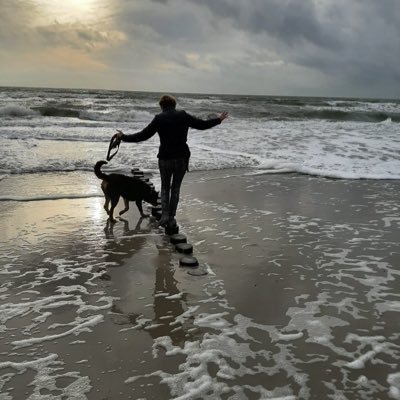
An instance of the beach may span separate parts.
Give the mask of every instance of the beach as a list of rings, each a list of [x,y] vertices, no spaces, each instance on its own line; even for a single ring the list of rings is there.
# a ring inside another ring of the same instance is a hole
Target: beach
[[[400,62],[400,0],[377,1],[293,0],[154,0],[150,1],[56,0],[0,0],[0,400],[400,400]],[[139,204],[141,196],[152,204]]]
[[[135,204],[114,226],[108,223],[97,178],[90,172],[39,174],[6,177],[0,181],[0,192],[9,196],[0,203],[2,226],[0,284],[0,399],[7,399],[286,399],[400,399],[400,327],[398,317],[400,302],[398,291],[400,271],[398,180],[340,180],[300,174],[261,174],[249,169],[240,168],[209,171],[192,171],[185,178],[177,217],[180,229],[194,248],[194,252],[207,276],[188,275],[190,268],[179,267],[179,255],[153,219],[140,219]]]

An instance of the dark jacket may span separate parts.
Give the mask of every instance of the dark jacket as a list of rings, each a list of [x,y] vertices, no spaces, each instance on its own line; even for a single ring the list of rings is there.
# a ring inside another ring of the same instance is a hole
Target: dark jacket
[[[216,118],[207,120],[202,120],[191,115],[182,110],[167,109],[154,117],[150,124],[141,131],[134,134],[122,136],[122,141],[129,142],[139,142],[144,141],[152,137],[156,132],[159,134],[160,142],[159,152],[157,157],[161,159],[182,158],[190,158],[190,151],[187,142],[188,128],[194,128],[200,130],[205,130],[213,127],[221,123],[220,119]]]

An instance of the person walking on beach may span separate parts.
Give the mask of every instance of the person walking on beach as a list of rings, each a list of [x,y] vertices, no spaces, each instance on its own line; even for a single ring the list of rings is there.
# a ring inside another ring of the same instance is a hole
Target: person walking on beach
[[[191,154],[187,142],[188,129],[192,128],[200,130],[204,130],[209,129],[219,124],[228,116],[227,112],[220,113],[219,117],[206,120],[199,119],[182,110],[176,110],[176,102],[175,98],[169,95],[165,95],[160,98],[159,104],[161,108],[162,112],[156,115],[149,125],[139,132],[134,134],[127,135],[118,129],[117,137],[126,142],[139,142],[147,140],[152,137],[155,133],[159,134],[160,143],[158,155],[157,154],[161,180],[161,196],[162,214],[159,224],[164,227],[172,228],[176,226],[175,216],[179,199],[181,183],[188,168],[189,159]]]

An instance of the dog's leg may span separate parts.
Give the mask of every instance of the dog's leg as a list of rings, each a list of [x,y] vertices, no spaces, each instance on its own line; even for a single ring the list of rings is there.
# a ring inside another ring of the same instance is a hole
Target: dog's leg
[[[140,213],[141,217],[144,218],[149,217],[149,215],[144,213],[143,211],[142,204],[142,200],[136,200],[136,204]]]
[[[110,200],[109,196],[105,195],[105,199],[104,208],[107,214],[109,215],[109,206]]]
[[[111,207],[109,211],[109,216],[110,222],[115,223],[116,221],[113,216],[113,214],[114,210],[117,205],[119,200],[119,196],[116,196],[111,198]]]
[[[125,208],[119,212],[119,215],[121,215],[128,211],[129,209],[129,200],[127,198],[123,198],[125,206]]]
[[[103,207],[105,210],[108,215],[109,213],[109,209],[108,211],[109,206],[110,198],[106,191],[107,187],[107,185],[106,181],[102,181],[101,186],[101,188],[104,194],[105,198],[105,202]]]

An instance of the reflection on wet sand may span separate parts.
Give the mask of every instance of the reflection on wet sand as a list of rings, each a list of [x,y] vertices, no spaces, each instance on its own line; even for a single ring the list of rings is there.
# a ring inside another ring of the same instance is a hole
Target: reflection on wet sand
[[[104,230],[106,240],[104,247],[104,251],[108,258],[110,258],[111,254],[116,255],[124,255],[128,256],[135,252],[139,251],[145,245],[147,240],[145,235],[150,233],[152,229],[152,225],[147,225],[146,227],[142,227],[142,225],[144,218],[140,217],[136,224],[135,228],[131,230],[129,220],[121,218],[118,219],[123,225],[121,238],[114,233],[115,223],[110,222],[108,218]],[[118,262],[122,264],[124,257],[113,259],[114,262]],[[118,229],[121,224],[118,223]],[[122,238],[125,240],[120,240]]]
[[[160,257],[162,261],[157,267],[155,273],[154,298],[153,308],[154,312],[154,321],[158,326],[150,331],[153,338],[169,335],[174,344],[180,343],[184,340],[186,333],[182,325],[172,326],[171,328],[170,322],[183,313],[185,308],[184,305],[186,301],[186,293],[181,294],[177,286],[178,282],[174,277],[175,267],[171,258],[170,252],[165,255],[163,246],[159,246]]]
[[[104,245],[104,251],[108,263],[113,262],[115,266],[122,266],[124,260],[146,250],[147,263],[151,259],[148,273],[153,272],[154,288],[152,292],[152,302],[153,315],[149,316],[136,312],[130,312],[126,295],[124,301],[114,302],[111,311],[119,316],[115,319],[118,324],[124,324],[128,322],[137,329],[145,330],[154,338],[169,335],[174,344],[181,343],[188,334],[181,325],[170,325],[171,321],[183,313],[185,309],[186,294],[180,292],[178,286],[179,282],[174,276],[176,269],[176,256],[167,238],[162,235],[155,234],[157,225],[152,221],[143,227],[142,224],[145,218],[139,218],[134,229],[130,229],[130,220],[119,218],[123,225],[121,233],[124,240],[118,240],[114,233],[115,224],[107,222],[104,229],[106,241]],[[149,237],[152,233],[155,239],[155,248],[149,249]]]

